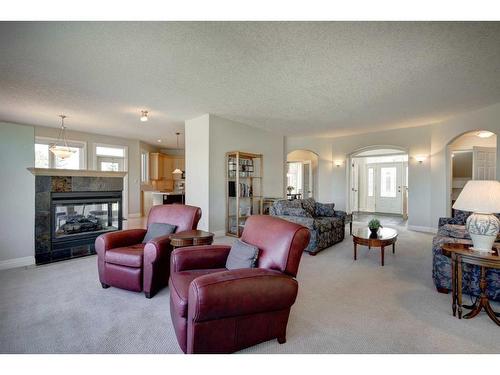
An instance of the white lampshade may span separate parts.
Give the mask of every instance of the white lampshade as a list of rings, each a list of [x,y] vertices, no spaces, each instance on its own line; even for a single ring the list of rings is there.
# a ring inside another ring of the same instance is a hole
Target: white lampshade
[[[492,180],[471,180],[473,181],[468,181],[453,206],[454,209],[465,211],[469,211],[477,213],[490,214],[500,212],[500,182]]]
[[[68,147],[62,147],[54,145],[52,145],[49,149],[52,153],[61,159],[63,159],[63,160],[72,156],[75,152]]]

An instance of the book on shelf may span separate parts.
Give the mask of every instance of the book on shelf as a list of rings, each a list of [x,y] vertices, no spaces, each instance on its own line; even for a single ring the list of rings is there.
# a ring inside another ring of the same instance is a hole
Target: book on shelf
[[[246,183],[239,183],[239,197],[252,197],[253,193],[253,191],[252,186]],[[236,197],[237,192],[236,189],[236,182],[234,181],[228,181],[228,196],[231,197]]]

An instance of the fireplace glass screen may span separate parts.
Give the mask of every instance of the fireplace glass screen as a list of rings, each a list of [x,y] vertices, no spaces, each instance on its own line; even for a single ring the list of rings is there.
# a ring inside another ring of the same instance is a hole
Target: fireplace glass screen
[[[82,202],[78,203],[74,202],[57,202],[55,206],[55,220],[54,233],[57,238],[68,236],[72,236],[83,233],[112,231],[120,229],[119,220],[119,201],[97,202],[96,203]]]

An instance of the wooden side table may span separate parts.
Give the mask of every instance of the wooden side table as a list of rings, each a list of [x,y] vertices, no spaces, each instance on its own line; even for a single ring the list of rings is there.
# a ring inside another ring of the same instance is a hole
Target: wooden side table
[[[370,250],[372,246],[373,247],[381,247],[381,266],[384,266],[384,251],[386,246],[392,245],[392,249],[393,255],[395,252],[395,243],[396,243],[398,234],[396,230],[389,228],[380,228],[376,236],[372,236],[370,230],[367,228],[359,228],[351,235],[353,236],[354,252],[354,260],[357,260],[357,245],[363,245],[368,246]]]
[[[180,247],[192,246],[203,245],[212,245],[213,241],[214,234],[212,233],[200,230],[191,230],[187,231],[184,231],[170,235],[170,241],[171,245],[174,249]]]
[[[500,326],[500,313],[495,312],[490,305],[486,292],[487,283],[486,280],[486,268],[493,268],[500,269],[500,257],[499,255],[500,245],[494,244],[494,253],[487,253],[474,251],[469,249],[472,245],[468,244],[452,243],[442,245],[442,251],[445,256],[451,257],[452,277],[452,310],[455,317],[458,309],[458,319],[462,318],[462,307],[472,310],[463,317],[465,319],[471,319],[478,315],[483,308],[487,314],[496,324]],[[481,272],[479,286],[481,291],[480,295],[472,306],[468,306],[462,305],[462,267],[463,263],[480,266]]]

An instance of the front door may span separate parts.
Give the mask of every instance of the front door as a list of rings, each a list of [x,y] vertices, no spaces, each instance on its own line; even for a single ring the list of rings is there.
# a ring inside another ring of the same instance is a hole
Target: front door
[[[351,212],[355,212],[359,211],[359,163],[357,159],[352,159],[351,168]]]
[[[385,213],[402,214],[402,167],[401,163],[382,163],[375,165],[376,175],[376,189],[375,210],[376,212]]]

